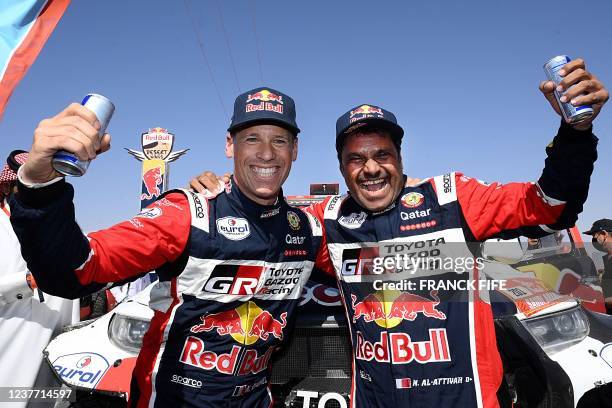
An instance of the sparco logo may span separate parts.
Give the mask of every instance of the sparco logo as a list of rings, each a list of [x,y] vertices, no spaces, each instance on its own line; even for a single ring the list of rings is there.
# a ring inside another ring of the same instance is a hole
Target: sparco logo
[[[185,377],[178,375],[174,374],[176,375],[173,375],[171,381],[175,383],[195,388],[201,388],[203,384],[202,383],[201,381]]]
[[[217,220],[216,223],[218,232],[220,233],[228,239],[233,240],[241,240],[247,238],[250,234],[250,228],[249,224],[247,220],[243,218],[228,217],[224,217]]]
[[[203,206],[200,200],[196,194],[190,191],[190,193],[192,196],[194,203],[195,211],[197,219],[198,218],[204,218],[204,211]]]
[[[451,191],[451,175],[449,174],[445,174],[443,177],[443,185],[444,193],[450,193]]]
[[[367,215],[364,211],[359,213],[352,213],[349,215],[340,217],[338,221],[343,227],[350,229],[356,229],[360,227],[365,222]]]

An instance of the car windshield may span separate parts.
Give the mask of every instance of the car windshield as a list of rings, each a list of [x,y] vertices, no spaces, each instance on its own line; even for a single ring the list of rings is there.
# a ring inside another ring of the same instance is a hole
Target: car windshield
[[[521,246],[526,250],[523,260],[533,259],[546,257],[554,255],[569,253],[572,248],[572,244],[566,232],[561,231],[539,238],[534,238],[520,237]]]

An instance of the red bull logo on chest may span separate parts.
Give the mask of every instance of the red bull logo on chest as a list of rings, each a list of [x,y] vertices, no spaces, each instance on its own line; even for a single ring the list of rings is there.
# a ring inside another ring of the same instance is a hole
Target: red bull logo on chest
[[[451,361],[446,329],[443,328],[429,329],[429,339],[422,341],[414,341],[409,334],[400,332],[394,333],[384,331],[380,333],[379,340],[374,342],[368,341],[360,331],[357,331],[357,343],[355,353],[355,358],[361,360],[383,362],[394,364],[406,364],[414,362],[421,364],[425,364],[435,362],[447,362]]]
[[[266,341],[273,338],[278,340],[282,340],[284,336],[283,330],[287,324],[287,312],[280,313],[279,319],[274,318],[272,314],[267,310],[263,310],[253,302],[248,302],[243,304],[235,309],[212,314],[205,315],[200,317],[201,323],[193,326],[189,329],[192,333],[209,332],[215,330],[218,335],[229,335],[237,342],[246,345],[250,345],[260,340]]]
[[[381,327],[388,328],[394,327],[400,324],[403,320],[414,321],[419,315],[425,318],[432,318],[440,320],[446,320],[446,315],[437,308],[440,303],[436,290],[432,290],[429,294],[431,299],[411,293],[402,292],[393,290],[387,290],[369,294],[358,303],[355,294],[351,294],[351,304],[353,311],[353,323],[357,323],[360,319],[367,323],[373,322]]]

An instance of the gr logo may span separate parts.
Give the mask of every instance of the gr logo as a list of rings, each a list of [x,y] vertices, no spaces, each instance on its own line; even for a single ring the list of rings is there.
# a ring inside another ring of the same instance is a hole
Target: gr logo
[[[234,265],[220,264],[215,267],[201,291],[212,293],[236,295],[251,295],[255,294],[263,270],[263,266],[251,265]]]

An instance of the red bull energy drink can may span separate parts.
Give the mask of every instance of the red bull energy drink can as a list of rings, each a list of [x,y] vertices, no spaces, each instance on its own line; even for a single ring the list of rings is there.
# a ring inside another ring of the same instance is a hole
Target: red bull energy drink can
[[[115,110],[114,104],[107,98],[98,94],[87,94],[80,103],[95,114],[101,126],[99,131],[98,138],[103,136]],[[72,176],[79,177],[85,174],[90,163],[90,160],[84,161],[80,160],[72,153],[65,151],[58,151],[54,156],[52,162],[54,169],[58,172],[66,176]]]
[[[593,115],[593,110],[590,105],[574,106],[568,102],[564,103],[559,100],[563,94],[554,89],[554,94],[564,118],[568,123],[575,124],[585,120]],[[543,67],[547,77],[550,81],[554,82],[556,88],[563,79],[558,73],[561,68],[566,64],[571,61],[571,58],[566,55],[561,55],[550,59]]]

